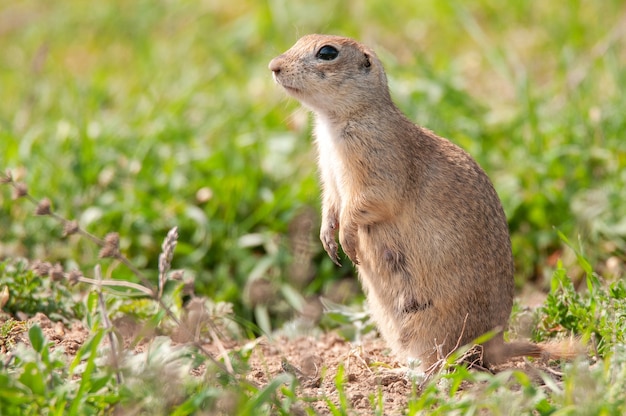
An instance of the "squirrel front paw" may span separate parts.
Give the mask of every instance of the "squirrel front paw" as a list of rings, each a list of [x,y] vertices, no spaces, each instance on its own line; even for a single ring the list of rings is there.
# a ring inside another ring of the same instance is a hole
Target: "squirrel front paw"
[[[341,267],[338,256],[338,245],[336,239],[337,225],[336,221],[335,223],[328,222],[325,224],[323,224],[320,233],[320,239],[322,243],[325,250],[333,262],[337,265]]]
[[[343,250],[348,257],[355,265],[359,265],[359,260],[357,255],[358,249],[358,229],[354,224],[350,224],[346,226],[342,226],[339,234],[339,238],[341,246]]]

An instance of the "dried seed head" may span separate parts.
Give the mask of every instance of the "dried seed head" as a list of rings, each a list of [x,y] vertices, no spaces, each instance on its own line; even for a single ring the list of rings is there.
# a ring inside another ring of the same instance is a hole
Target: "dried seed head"
[[[7,169],[5,173],[5,174],[0,177],[0,183],[11,183],[13,182],[13,178],[12,173],[11,171]]]
[[[38,260],[35,260],[30,267],[30,268],[37,276],[41,277],[45,277],[49,275],[49,272],[52,267],[51,263]]]
[[[43,198],[38,204],[35,211],[35,215],[50,215],[51,213],[51,203],[49,199],[47,198]]]
[[[169,278],[172,280],[178,281],[182,281],[184,276],[184,270],[183,270],[177,269],[179,270],[174,270],[170,272]]]
[[[68,275],[68,280],[71,285],[76,285],[79,281],[83,276],[82,272],[76,269],[72,269]]]
[[[184,282],[182,292],[183,295],[188,295],[193,296],[195,293],[195,287],[194,280],[192,279],[184,279],[183,282]]]
[[[173,253],[177,243],[178,235],[177,231],[177,227],[173,227],[168,233],[162,245],[162,253],[159,258],[159,270],[163,273],[167,271],[170,267],[173,257]]]
[[[266,305],[271,304],[274,300],[275,296],[275,290],[271,282],[264,278],[260,278],[249,282],[248,291],[248,296],[249,302],[252,307],[259,305]]]
[[[79,230],[79,226],[77,221],[76,220],[72,220],[70,221],[66,221],[64,225],[63,236],[68,236],[77,233]]]
[[[170,269],[174,250],[176,246],[178,237],[177,227],[173,227],[168,233],[162,245],[162,252],[159,256],[159,274],[158,287],[159,289],[158,294],[158,298],[161,298],[168,276],[167,274]]]
[[[19,182],[14,184],[13,193],[13,199],[18,199],[27,195],[28,193],[28,189],[25,183]]]
[[[64,271],[62,267],[59,263],[56,263],[49,271],[49,277],[50,277],[52,281],[61,281],[64,277]]]
[[[118,257],[120,253],[119,250],[119,234],[115,232],[106,235],[104,241],[104,245],[99,254],[99,258],[105,258],[109,257],[114,258]]]

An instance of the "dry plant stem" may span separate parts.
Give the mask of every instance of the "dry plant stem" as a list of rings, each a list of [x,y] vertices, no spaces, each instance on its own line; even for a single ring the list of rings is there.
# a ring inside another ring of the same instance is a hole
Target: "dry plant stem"
[[[593,350],[595,354],[596,360],[599,356],[600,357],[598,349],[598,345],[596,337],[595,333],[594,335],[593,333],[590,339],[592,346]]]
[[[149,287],[151,286],[149,281],[142,272],[131,263],[130,260],[121,254],[117,253],[114,258],[122,263],[134,274],[141,280],[145,287],[145,289],[150,290],[151,294],[149,295],[154,298],[154,291]]]
[[[541,369],[558,377],[562,378],[564,374],[563,372],[555,370],[549,366],[544,366],[546,367]]]
[[[112,328],[112,325],[108,317],[106,306],[102,292],[101,287],[102,278],[100,265],[99,264],[94,267],[94,273],[96,277],[95,283],[97,286],[99,304],[102,316],[104,326],[107,331],[107,333],[111,347],[111,356],[116,375],[116,379],[119,386],[122,382],[122,376],[119,370],[119,366],[117,350],[116,338]]]
[[[349,372],[349,369],[352,357],[356,358],[358,362],[360,362],[367,370],[371,375],[373,372],[370,367],[366,361],[363,357],[363,345],[359,345],[356,347],[351,348],[348,354],[346,362],[346,372]]]
[[[226,364],[220,363],[217,359],[213,357],[211,353],[205,349],[203,345],[198,341],[196,341],[191,330],[179,320],[167,305],[165,305],[161,299],[155,299],[174,323],[185,332],[187,336],[195,340],[191,343],[216,366],[222,371],[227,374],[235,380],[249,384],[255,387],[259,386],[251,381],[239,378],[234,372],[229,358],[221,342],[216,342],[217,347],[221,352],[224,351],[224,360]],[[214,340],[218,339],[216,338],[214,331],[211,330],[211,335]]]
[[[466,314],[462,328],[461,333],[458,338],[457,341],[457,342],[453,350],[451,351],[454,351],[458,349],[459,348],[462,337],[465,330],[466,324],[468,317],[469,314]],[[453,353],[449,353],[446,357],[447,358]]]
[[[209,329],[209,333],[213,341],[217,347],[220,352],[220,356],[223,357],[226,369],[231,373],[234,373],[233,367],[228,355],[228,353],[224,347],[223,344],[210,324]],[[198,342],[195,339],[194,342]]]
[[[424,380],[420,386],[421,389],[425,384],[431,377],[435,373],[443,369],[445,363],[450,356],[459,348],[462,337],[465,330],[466,322],[467,322],[468,314],[466,314],[462,328],[461,332],[457,340],[455,347],[444,357],[440,357],[439,360],[429,367],[425,373],[425,377]]]
[[[142,292],[149,296],[153,297],[153,293],[150,289],[138,284],[130,282],[118,280],[100,280],[92,279],[84,277],[79,277],[77,281],[98,286],[110,286],[125,287],[134,289]]]

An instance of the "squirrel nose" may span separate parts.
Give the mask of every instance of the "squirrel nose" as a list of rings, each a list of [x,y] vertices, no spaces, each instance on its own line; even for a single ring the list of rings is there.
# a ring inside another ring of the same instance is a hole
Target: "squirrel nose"
[[[268,66],[268,67],[274,74],[280,73],[281,69],[280,61],[279,58],[275,58],[271,60]]]

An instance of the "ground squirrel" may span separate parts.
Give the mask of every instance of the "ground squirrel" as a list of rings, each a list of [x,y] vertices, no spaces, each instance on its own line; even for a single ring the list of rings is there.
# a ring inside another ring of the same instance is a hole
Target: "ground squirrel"
[[[484,345],[483,362],[487,365],[495,364],[514,356],[542,356],[550,347],[524,342],[504,343],[502,333],[508,322],[514,298],[514,268],[507,221],[499,199],[489,178],[468,153],[449,141],[409,121],[391,99],[383,66],[371,49],[349,38],[314,34],[302,37],[292,48],[269,63],[275,81],[314,113],[316,142],[323,193],[321,240],[329,256],[339,265],[336,232],[344,252],[355,263],[374,319],[381,333],[396,354],[404,358],[420,360],[423,371],[458,345],[463,345],[492,330],[499,332]]]

